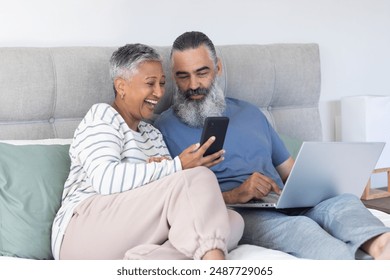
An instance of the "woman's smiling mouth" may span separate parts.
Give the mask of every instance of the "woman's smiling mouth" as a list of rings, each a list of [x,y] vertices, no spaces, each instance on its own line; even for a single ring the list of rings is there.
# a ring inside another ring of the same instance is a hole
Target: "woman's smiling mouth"
[[[157,100],[149,99],[145,99],[145,103],[147,103],[149,107],[152,107],[150,108],[154,109],[158,102]]]

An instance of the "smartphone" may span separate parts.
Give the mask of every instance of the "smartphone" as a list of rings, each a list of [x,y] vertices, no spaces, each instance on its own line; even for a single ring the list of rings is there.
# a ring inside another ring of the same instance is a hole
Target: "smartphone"
[[[206,156],[214,153],[219,151],[223,148],[225,137],[227,130],[229,121],[229,117],[206,117],[205,121],[200,142],[202,146],[211,136],[215,136],[216,138],[214,142],[208,149],[205,153],[204,156]]]

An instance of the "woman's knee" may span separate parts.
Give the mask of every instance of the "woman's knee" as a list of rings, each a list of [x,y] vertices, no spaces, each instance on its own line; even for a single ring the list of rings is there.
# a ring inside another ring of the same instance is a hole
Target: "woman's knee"
[[[216,180],[216,177],[214,173],[209,168],[202,166],[197,166],[199,167],[190,168],[192,169],[187,169],[186,172],[193,174],[193,176],[201,177],[206,179],[207,180]]]
[[[189,180],[198,188],[204,188],[208,190],[209,193],[212,190],[218,190],[219,193],[220,191],[219,184],[215,175],[209,168],[201,166],[190,169],[186,170],[185,171],[187,176],[189,176]]]

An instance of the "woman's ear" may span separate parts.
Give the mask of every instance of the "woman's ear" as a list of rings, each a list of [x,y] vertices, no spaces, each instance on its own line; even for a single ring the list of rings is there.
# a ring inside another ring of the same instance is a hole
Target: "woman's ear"
[[[123,99],[125,92],[124,94],[124,90],[125,82],[123,78],[116,78],[114,81],[114,86],[117,93],[121,98],[122,99]]]

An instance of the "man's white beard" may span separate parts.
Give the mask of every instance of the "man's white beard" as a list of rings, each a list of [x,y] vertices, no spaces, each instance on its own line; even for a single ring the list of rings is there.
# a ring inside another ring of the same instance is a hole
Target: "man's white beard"
[[[217,83],[216,80],[214,80],[204,98],[199,100],[194,100],[190,98],[186,97],[185,92],[180,91],[176,86],[176,93],[175,91],[173,110],[180,120],[188,125],[192,127],[203,127],[204,122],[206,117],[215,116],[222,116],[222,114],[225,110],[226,104],[224,94],[222,90]]]

